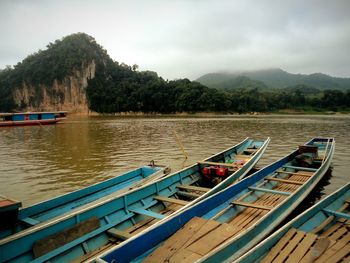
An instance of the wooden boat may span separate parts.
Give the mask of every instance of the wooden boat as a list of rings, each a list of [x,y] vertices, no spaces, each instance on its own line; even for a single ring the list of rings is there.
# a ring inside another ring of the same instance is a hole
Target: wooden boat
[[[68,112],[64,111],[58,111],[56,112],[36,112],[14,113],[0,113],[0,127],[7,126],[14,126],[35,125],[40,125],[53,124],[58,122],[66,118]]]
[[[326,172],[330,165],[334,150],[334,138],[314,138],[299,149],[241,181],[179,213],[175,216],[154,226],[99,256],[99,262],[193,262],[214,262],[231,261],[240,256],[255,245],[265,237],[293,211],[315,186]]]
[[[68,262],[74,260],[83,260],[94,256],[98,253],[115,245],[144,230],[158,222],[173,216],[178,212],[194,204],[207,196],[224,188],[246,174],[259,160],[266,148],[269,140],[259,141],[248,138],[242,142],[199,163],[193,165],[147,185],[113,197],[83,208],[20,232],[0,240],[0,262],[41,262],[45,261],[56,262]],[[224,168],[229,168],[228,174],[224,177],[220,176],[212,178],[208,178],[202,174],[202,169],[213,170],[208,168],[215,165],[220,172]]]
[[[304,212],[282,228],[241,257],[235,262],[327,262],[350,262],[350,182],[340,189]]]
[[[104,181],[73,192],[69,193],[20,209],[22,203],[2,196],[2,200],[7,200],[6,204],[0,205],[0,209],[8,211],[6,215],[2,215],[0,211],[0,216],[8,219],[0,225],[0,238],[2,238],[21,231],[75,210],[84,206],[90,205],[97,200],[101,201],[101,198],[109,198],[111,197],[141,186],[154,180],[156,180],[164,176],[170,172],[169,167],[156,165],[152,162],[149,164]]]

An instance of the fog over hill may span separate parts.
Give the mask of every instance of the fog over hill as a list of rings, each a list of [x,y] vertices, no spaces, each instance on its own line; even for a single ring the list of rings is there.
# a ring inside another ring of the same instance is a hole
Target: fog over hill
[[[278,69],[267,69],[252,71],[244,71],[209,73],[204,75],[196,80],[202,84],[220,89],[226,89],[229,87],[236,87],[237,80],[243,76],[249,78],[253,82],[259,81],[264,83],[267,86],[271,88],[284,88],[301,84],[322,90],[331,89],[338,89],[343,90],[350,89],[350,78],[339,78],[320,73],[308,74],[293,74],[277,68]]]

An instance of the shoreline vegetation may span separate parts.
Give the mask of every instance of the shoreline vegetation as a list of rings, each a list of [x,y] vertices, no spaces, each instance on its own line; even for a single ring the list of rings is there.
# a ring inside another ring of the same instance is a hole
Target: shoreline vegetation
[[[330,111],[311,111],[288,109],[283,110],[270,112],[248,112],[244,113],[232,112],[199,112],[191,113],[187,112],[169,113],[156,113],[134,112],[130,112],[108,113],[100,113],[91,111],[87,112],[70,112],[69,115],[74,116],[95,116],[118,117],[205,117],[228,117],[235,116],[233,117],[242,116],[286,116],[290,115],[309,116],[307,115],[315,116],[319,115],[320,116],[346,116],[350,115],[350,110],[338,112]]]

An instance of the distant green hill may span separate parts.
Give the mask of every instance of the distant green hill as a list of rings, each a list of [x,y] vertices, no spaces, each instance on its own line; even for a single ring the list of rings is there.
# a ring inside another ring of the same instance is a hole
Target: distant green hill
[[[255,86],[257,81],[262,82],[270,88],[284,88],[299,85],[305,85],[309,87],[322,90],[331,89],[333,90],[338,89],[343,90],[350,89],[350,78],[339,78],[326,75],[321,73],[317,73],[308,75],[304,74],[295,74],[289,73],[280,69],[268,69],[264,70],[226,73],[207,73],[196,80],[202,84],[219,89],[234,89],[238,88],[236,84],[237,82],[237,78],[241,78],[243,76],[248,78],[252,81],[249,85]],[[247,79],[244,86],[249,82]]]
[[[261,81],[253,80],[245,76],[238,76],[236,77],[231,79],[227,79],[226,81],[211,84],[210,87],[213,88],[225,90],[227,91],[235,89],[257,89],[261,90],[268,89],[268,87]],[[208,83],[207,86],[209,86]]]

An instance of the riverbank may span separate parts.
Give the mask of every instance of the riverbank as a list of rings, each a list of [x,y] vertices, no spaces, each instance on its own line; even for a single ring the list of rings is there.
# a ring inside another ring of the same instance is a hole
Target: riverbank
[[[248,113],[229,112],[225,113],[221,112],[198,112],[192,113],[188,112],[174,113],[155,113],[133,112],[109,113],[100,113],[91,111],[87,112],[70,112],[69,115],[78,116],[105,116],[128,117],[153,117],[157,116],[162,117],[219,117],[242,116],[258,116],[281,115],[336,115],[345,116],[350,114],[350,111],[343,111],[339,112],[331,111],[301,110],[289,109],[284,109],[286,110],[281,110],[269,112],[246,112]]]

